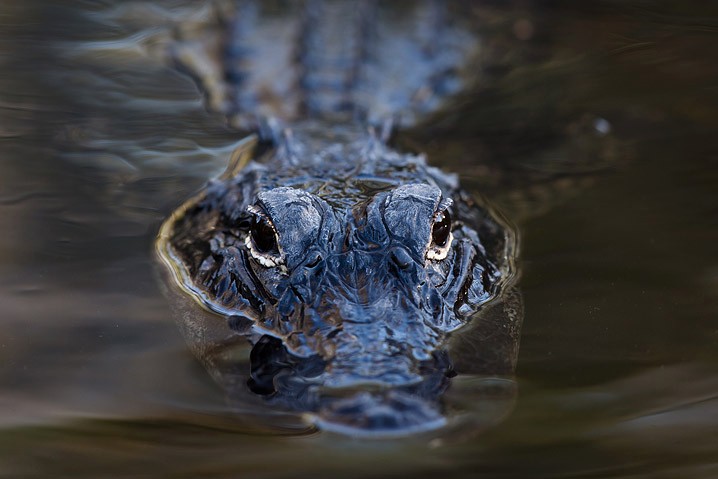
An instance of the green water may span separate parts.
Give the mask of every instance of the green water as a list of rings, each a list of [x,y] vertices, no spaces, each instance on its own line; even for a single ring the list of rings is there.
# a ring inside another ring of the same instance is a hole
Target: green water
[[[199,3],[161,2],[163,9],[146,4],[34,1],[1,3],[0,9],[0,477],[660,477],[718,478],[718,126],[718,8],[699,2],[526,2],[487,7],[487,32],[510,39],[505,61],[514,68],[486,79],[491,84],[423,133],[406,139],[429,153],[432,163],[460,173],[463,182],[496,202],[519,225],[525,317],[517,375],[519,393],[514,411],[503,422],[475,437],[363,442],[319,433],[267,427],[232,415],[220,390],[188,351],[158,287],[151,248],[160,221],[209,177],[219,172],[238,137],[204,109],[194,84],[159,61],[173,22],[199,9]],[[563,145],[545,139],[574,115],[591,114],[609,120],[616,153],[593,171],[581,176],[556,159]],[[568,180],[558,185],[529,173],[537,167],[566,168]]]

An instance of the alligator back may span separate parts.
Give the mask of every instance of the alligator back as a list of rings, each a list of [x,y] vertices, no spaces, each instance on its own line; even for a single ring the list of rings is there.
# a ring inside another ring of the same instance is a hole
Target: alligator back
[[[235,2],[217,2],[215,18],[179,30],[171,54],[177,64],[193,76],[206,96],[209,109],[225,115],[232,125],[244,130],[255,130],[259,120],[272,118],[291,125],[305,119],[355,120],[372,123],[398,119],[402,125],[410,125],[440,108],[446,101],[476,79],[479,52],[477,38],[459,20],[462,5],[458,2],[427,0],[404,2],[309,0],[305,2],[242,0]]]

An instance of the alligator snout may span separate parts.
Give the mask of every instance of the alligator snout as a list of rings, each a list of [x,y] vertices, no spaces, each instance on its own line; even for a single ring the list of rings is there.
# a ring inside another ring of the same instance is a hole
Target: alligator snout
[[[431,326],[435,321],[432,309],[421,301],[422,283],[417,262],[399,247],[390,250],[352,251],[331,257],[327,263],[327,284],[321,293],[315,296],[321,298],[307,317],[321,319],[324,323],[329,317],[338,330],[323,341],[322,354],[328,363],[323,382],[333,388],[358,387],[364,385],[394,387],[415,384],[421,381],[420,368],[422,362],[429,361],[441,337],[441,333]],[[406,263],[401,267],[390,267],[395,261]]]
[[[355,436],[376,437],[389,437],[433,430],[444,426],[446,421],[437,398],[443,394],[453,373],[448,357],[444,352],[435,353],[423,366],[422,371],[407,377],[408,363],[399,356],[395,357],[374,355],[358,356],[350,363],[341,360],[328,363],[317,355],[306,358],[297,356],[288,351],[279,339],[265,335],[255,345],[250,356],[251,374],[248,385],[252,391],[276,401],[284,401],[290,398],[294,405],[300,404],[308,414],[309,419],[322,429]]]

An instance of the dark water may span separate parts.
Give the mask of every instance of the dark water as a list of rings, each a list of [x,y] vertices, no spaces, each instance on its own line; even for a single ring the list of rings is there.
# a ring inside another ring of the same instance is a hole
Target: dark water
[[[465,184],[493,199],[519,224],[522,240],[522,289],[525,301],[525,316],[517,378],[520,390],[513,414],[494,428],[470,439],[412,440],[372,443],[269,427],[231,416],[221,392],[187,350],[157,285],[151,246],[161,219],[209,177],[219,172],[238,137],[205,111],[195,86],[160,60],[173,25],[186,16],[208,14],[200,5],[96,2],[4,2],[0,15],[0,477],[384,477],[718,477],[718,141],[718,61],[718,9],[707,2],[602,2],[524,2],[487,6],[486,39],[508,45],[483,89],[429,128],[405,139],[428,152],[433,163],[460,173]],[[591,171],[577,176],[555,136],[568,120],[583,113],[609,119],[615,150]]]

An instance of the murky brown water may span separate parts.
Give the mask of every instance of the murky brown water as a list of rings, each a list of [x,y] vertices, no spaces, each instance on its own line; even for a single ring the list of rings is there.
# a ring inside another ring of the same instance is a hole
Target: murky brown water
[[[318,433],[300,435],[233,417],[220,391],[186,348],[157,285],[151,251],[158,224],[175,205],[219,171],[238,137],[206,112],[194,85],[159,61],[172,24],[187,15],[202,15],[201,3],[161,2],[162,7],[147,4],[35,1],[0,5],[0,477],[385,477],[718,477],[718,145],[718,61],[718,8],[701,3],[667,2],[659,7],[646,2],[530,2],[491,8],[486,31],[514,39],[506,61],[517,68],[489,79],[492,88],[477,94],[428,132],[406,139],[429,153],[433,163],[460,173],[466,184],[492,198],[520,224],[525,315],[517,378],[520,390],[515,409],[505,421],[475,438],[435,441],[359,442]],[[546,133],[562,119],[581,112],[610,119],[616,155],[578,181],[573,171],[561,189],[526,171],[549,167],[561,174],[561,143],[546,149]],[[485,153],[480,163],[469,160],[477,151]]]

